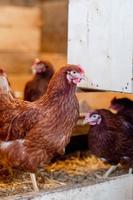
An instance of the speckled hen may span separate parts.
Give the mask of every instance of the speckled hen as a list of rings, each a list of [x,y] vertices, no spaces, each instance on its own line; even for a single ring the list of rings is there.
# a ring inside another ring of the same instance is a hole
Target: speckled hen
[[[0,139],[7,140],[6,142],[1,142],[0,153],[5,161],[11,167],[17,168],[31,172],[35,172],[38,167],[42,167],[46,163],[47,163],[57,154],[63,154],[66,146],[69,142],[73,127],[74,127],[78,119],[79,113],[79,106],[78,101],[75,94],[76,86],[81,80],[84,76],[84,72],[80,66],[72,65],[67,65],[59,70],[57,73],[55,73],[49,84],[46,94],[44,95],[38,100],[34,102],[28,102],[15,99],[14,101],[10,101],[8,95],[1,93],[0,100]]]

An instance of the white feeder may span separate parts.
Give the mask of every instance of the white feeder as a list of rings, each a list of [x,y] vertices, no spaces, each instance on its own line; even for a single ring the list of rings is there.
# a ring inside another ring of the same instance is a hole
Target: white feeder
[[[28,199],[37,200],[133,200],[133,176],[131,175],[126,175],[124,176],[118,177],[109,181],[106,181],[106,182],[93,185],[87,185],[83,186],[81,185],[77,187],[72,187],[54,190],[54,191],[51,190],[47,192],[34,193],[30,193],[25,195],[19,195],[13,196],[6,198],[1,198],[4,200],[30,200]]]
[[[69,0],[69,11],[68,44],[68,63],[81,64],[85,68],[86,74],[88,78],[88,82],[83,82],[79,87],[85,88],[89,88],[105,90],[109,90],[127,92],[133,92],[133,0]]]

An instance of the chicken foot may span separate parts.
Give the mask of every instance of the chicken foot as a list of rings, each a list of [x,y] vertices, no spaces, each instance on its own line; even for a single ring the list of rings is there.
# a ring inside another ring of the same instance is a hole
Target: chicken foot
[[[34,173],[30,173],[31,180],[33,185],[33,188],[35,192],[38,192],[39,190],[36,179],[36,175]]]
[[[105,173],[103,176],[101,176],[95,173],[95,176],[100,179],[103,178],[108,178],[110,174],[116,170],[118,166],[119,165],[112,165]]]
[[[133,168],[129,168],[129,170],[128,174],[133,174]]]
[[[105,178],[109,177],[109,175],[117,169],[118,165],[112,165],[105,173],[103,176],[103,178]]]

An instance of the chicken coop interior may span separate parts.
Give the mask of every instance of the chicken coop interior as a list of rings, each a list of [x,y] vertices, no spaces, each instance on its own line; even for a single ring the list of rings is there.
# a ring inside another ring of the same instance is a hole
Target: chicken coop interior
[[[125,1],[117,0],[110,1],[88,0],[0,0],[0,110],[1,114],[0,119],[0,199],[11,200],[27,199],[54,200],[69,200],[73,199],[78,200],[112,200],[133,200],[133,95],[133,11],[133,2],[130,0]]]

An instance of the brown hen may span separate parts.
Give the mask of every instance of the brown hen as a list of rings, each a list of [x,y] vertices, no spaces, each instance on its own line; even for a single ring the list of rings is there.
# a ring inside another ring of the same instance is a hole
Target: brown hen
[[[111,101],[110,108],[116,111],[118,115],[123,117],[125,120],[126,121],[128,122],[129,129],[130,129],[132,133],[133,131],[133,101],[131,99],[127,98],[118,98],[114,97]]]
[[[32,80],[27,83],[24,90],[24,100],[31,101],[31,102],[36,100],[40,98],[46,91],[48,86],[48,84],[54,73],[54,68],[52,64],[50,62],[46,61],[42,61],[37,59],[32,67],[33,73],[35,74]]]
[[[86,116],[85,122],[89,123],[90,125],[89,138],[89,148],[92,154],[93,154],[107,162],[113,166],[105,173],[104,177],[106,177],[117,167],[118,163],[120,163],[126,158],[130,158],[130,162],[132,160],[133,162],[133,134],[131,134],[128,128],[128,124],[123,117],[115,114],[108,110],[104,109],[100,109],[93,111],[89,112]]]
[[[34,102],[28,102],[21,100],[14,99],[13,101],[10,101],[9,95],[1,93],[0,104],[0,139],[9,141],[1,142],[0,153],[5,161],[10,167],[19,168],[19,169],[31,172],[35,172],[38,167],[42,167],[46,163],[47,163],[57,154],[64,154],[65,146],[68,144],[72,130],[76,123],[78,119],[79,113],[79,105],[75,93],[77,83],[79,83],[83,77],[84,73],[81,67],[73,65],[68,65],[62,68],[54,75],[49,84],[46,94],[44,95],[38,100]]]

